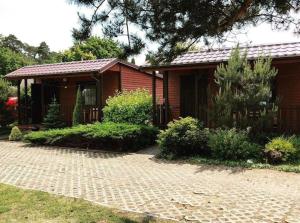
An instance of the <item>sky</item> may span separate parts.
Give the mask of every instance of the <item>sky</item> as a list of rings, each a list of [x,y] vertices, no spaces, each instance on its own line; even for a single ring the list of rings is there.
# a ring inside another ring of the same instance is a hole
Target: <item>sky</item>
[[[47,43],[53,51],[61,51],[72,46],[73,40],[71,34],[71,30],[78,25],[78,20],[77,11],[82,11],[83,10],[74,5],[70,5],[67,0],[0,0],[0,34],[6,35],[13,34],[17,36],[22,41],[32,45],[39,45],[39,42],[46,41]],[[292,31],[273,31],[268,24],[264,24],[253,28],[247,28],[247,34],[240,34],[235,37],[235,41],[240,43],[263,44],[285,42],[291,42],[300,41],[300,37],[294,35]],[[144,55],[139,55],[136,59],[137,64],[142,64],[144,61]],[[233,45],[236,43],[229,42],[224,45]],[[95,34],[97,34],[97,30],[95,30]]]

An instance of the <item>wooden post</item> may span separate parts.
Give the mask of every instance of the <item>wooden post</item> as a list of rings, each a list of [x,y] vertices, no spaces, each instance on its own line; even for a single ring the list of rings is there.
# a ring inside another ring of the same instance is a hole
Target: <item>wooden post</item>
[[[24,79],[24,91],[25,95],[24,98],[24,102],[25,106],[24,104],[25,110],[24,109],[25,120],[25,124],[28,124],[28,80],[26,79]]]
[[[163,93],[165,108],[165,123],[163,124],[167,125],[169,121],[169,97],[168,86],[169,72],[167,71],[165,71],[163,75]]]
[[[156,71],[153,71],[152,74],[152,98],[153,114],[153,125],[156,125],[157,124],[156,115],[157,117],[156,108]]]
[[[18,80],[17,83],[17,90],[18,106],[18,124],[20,125],[22,124],[21,115],[21,89],[20,91],[21,80]]]
[[[44,93],[45,89],[44,88],[44,84],[42,80],[41,83],[41,101],[42,115],[42,121],[45,115],[45,100]]]
[[[98,115],[98,121],[102,121],[103,115],[102,108],[103,110],[103,74],[100,74],[98,78],[96,78],[97,92]]]

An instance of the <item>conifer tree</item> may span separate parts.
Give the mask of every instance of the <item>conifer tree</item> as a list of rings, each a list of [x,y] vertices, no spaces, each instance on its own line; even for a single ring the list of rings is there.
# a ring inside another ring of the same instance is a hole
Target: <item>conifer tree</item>
[[[77,91],[76,102],[73,112],[73,118],[72,123],[73,121],[73,126],[75,126],[83,123],[83,100],[80,87],[79,87]]]
[[[60,105],[57,101],[55,97],[54,97],[52,101],[49,105],[49,108],[46,116],[43,121],[43,124],[45,128],[50,129],[61,128],[65,127],[65,123],[62,121],[60,113]]]
[[[276,69],[271,67],[271,59],[262,57],[258,58],[252,65],[247,60],[247,52],[244,52],[241,56],[239,47],[233,50],[227,65],[221,64],[217,69],[215,74],[216,83],[220,89],[214,99],[214,121],[217,126],[222,126],[242,128],[253,127],[251,128],[258,131],[269,127],[276,115],[277,109],[277,101],[272,94],[272,82],[277,73]]]

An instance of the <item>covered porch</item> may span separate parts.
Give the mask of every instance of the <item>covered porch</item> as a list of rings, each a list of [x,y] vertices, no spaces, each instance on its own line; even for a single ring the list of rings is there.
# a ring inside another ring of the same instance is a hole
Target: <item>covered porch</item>
[[[157,104],[153,101],[153,108],[157,115],[162,112],[164,118],[156,121],[162,126],[166,126],[168,122],[178,118],[190,116],[198,119],[208,127],[215,127],[211,115],[211,111],[213,104],[213,96],[217,93],[218,89],[214,79],[214,73],[219,63],[205,63],[207,64],[185,65],[176,65],[153,67],[150,69],[155,70],[163,75],[163,101],[162,110],[159,110]],[[299,93],[300,79],[299,75],[300,71],[300,60],[298,58],[294,60],[289,60],[277,59],[273,60],[273,65],[278,71],[274,84],[273,94],[279,98],[278,111],[278,115],[273,124],[275,130],[284,133],[300,133],[300,98]],[[255,116],[255,113],[249,114]]]
[[[17,81],[18,91],[18,122],[20,125],[35,124],[41,124],[48,111],[49,105],[55,97],[60,105],[60,112],[62,120],[68,125],[71,125],[72,121],[72,116],[75,105],[77,90],[80,89],[82,94],[84,104],[83,113],[83,119],[84,123],[90,123],[102,120],[102,109],[105,104],[106,99],[117,91],[121,90],[120,83],[120,73],[118,72],[107,71],[103,73],[95,73],[75,75],[65,75],[62,77],[49,77],[45,78],[23,79]],[[24,95],[22,100],[21,98],[21,83],[24,82]],[[29,97],[29,92],[31,92],[31,97]]]
[[[28,66],[6,75],[6,78],[17,83],[18,109],[17,107],[19,125],[27,125],[32,124],[37,125],[42,123],[44,118],[48,111],[50,102],[51,103],[55,97],[60,105],[60,112],[62,120],[69,126],[72,122],[72,116],[75,105],[77,92],[79,88],[83,98],[84,107],[83,112],[83,122],[88,123],[97,121],[101,121],[103,117],[102,110],[108,97],[114,95],[116,91],[121,91],[121,75],[122,71],[120,61],[116,59],[102,59],[104,60],[87,61],[73,62],[56,64]]]

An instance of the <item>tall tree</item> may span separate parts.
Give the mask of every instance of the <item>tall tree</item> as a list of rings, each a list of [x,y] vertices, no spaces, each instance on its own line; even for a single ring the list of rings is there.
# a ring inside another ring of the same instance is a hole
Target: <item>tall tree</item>
[[[124,58],[124,55],[122,50],[118,43],[110,39],[101,38],[97,37],[93,36],[95,37],[91,37],[84,41],[78,42],[75,43],[70,49],[63,52],[62,60],[65,61],[71,61],[86,60],[93,59],[114,58]]]
[[[99,24],[103,25],[103,32],[106,36],[115,37],[127,35],[128,39],[128,43],[126,49],[127,53],[136,53],[146,45],[141,39],[141,36],[135,34],[129,30],[131,24],[140,29],[139,31],[143,32],[148,40],[157,42],[160,46],[158,50],[158,58],[168,61],[179,53],[174,50],[178,42],[190,42],[190,45],[198,41],[206,41],[212,37],[216,37],[221,40],[229,32],[235,29],[241,29],[247,25],[256,25],[260,22],[269,22],[274,28],[281,29],[285,29],[294,24],[298,33],[300,23],[294,13],[299,9],[300,0],[241,0],[237,1],[219,0],[214,1],[208,0],[195,0],[191,1],[183,0],[155,0],[151,1],[145,0],[70,0],[71,2],[81,6],[86,6],[92,8],[93,12],[91,15],[79,14],[79,18],[81,23],[80,28],[73,30],[73,36],[77,39],[82,40],[91,36],[93,27]],[[181,50],[185,51],[189,46]]]
[[[256,131],[262,130],[268,128],[276,115],[277,109],[276,105],[277,101],[272,94],[272,82],[277,73],[277,70],[271,66],[271,59],[262,57],[256,60],[252,66],[247,60],[247,52],[241,54],[239,48],[235,48],[232,53],[227,65],[221,64],[216,70],[215,75],[216,83],[219,89],[218,93],[214,98],[213,104],[214,114],[214,121],[219,126],[243,128],[251,127]]]
[[[34,60],[23,55],[23,54],[15,52],[8,48],[6,48],[0,47],[0,77],[9,73],[17,69],[26,65],[33,64],[34,62]]]
[[[23,66],[34,64],[53,63],[61,61],[61,53],[52,52],[46,42],[42,42],[38,47],[32,46],[19,40],[16,36],[12,35],[4,36],[0,34],[0,76],[4,75],[17,69]]]

